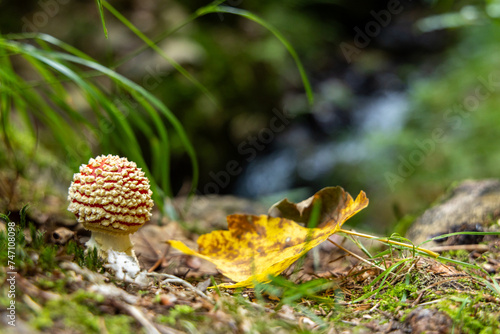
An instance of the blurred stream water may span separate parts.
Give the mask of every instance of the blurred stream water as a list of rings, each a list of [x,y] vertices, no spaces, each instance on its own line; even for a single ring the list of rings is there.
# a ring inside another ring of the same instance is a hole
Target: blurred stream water
[[[268,153],[259,155],[247,165],[243,174],[238,178],[235,188],[235,194],[246,197],[259,197],[281,192],[300,187],[300,183],[315,184],[324,186],[333,185],[327,180],[336,173],[336,169],[339,164],[354,166],[363,163],[369,163],[371,159],[376,159],[376,154],[372,149],[371,141],[377,133],[382,133],[386,136],[396,135],[402,130],[408,115],[408,98],[406,93],[399,90],[385,90],[370,96],[366,96],[357,98],[350,114],[352,121],[348,129],[338,136],[333,135],[325,140],[318,140],[314,135],[314,131],[307,128],[307,124],[301,123],[283,135],[272,146]],[[328,121],[328,117],[316,117],[317,122]],[[336,175],[340,179],[343,175]]]

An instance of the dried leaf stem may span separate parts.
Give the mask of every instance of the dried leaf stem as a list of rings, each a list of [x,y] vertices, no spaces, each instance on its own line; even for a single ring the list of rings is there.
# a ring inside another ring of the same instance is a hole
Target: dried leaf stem
[[[428,249],[417,247],[413,245],[408,244],[392,240],[388,238],[382,238],[366,234],[353,231],[345,230],[341,228],[337,231],[348,234],[369,239],[375,239],[382,242],[396,245],[412,249],[418,250],[427,254],[435,258],[439,258],[439,254]]]

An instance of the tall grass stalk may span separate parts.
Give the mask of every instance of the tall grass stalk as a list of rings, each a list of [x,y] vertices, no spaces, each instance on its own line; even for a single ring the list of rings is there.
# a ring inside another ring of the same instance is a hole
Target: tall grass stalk
[[[3,158],[13,162],[20,169],[18,129],[20,123],[35,144],[31,154],[35,155],[40,140],[53,151],[63,164],[74,170],[96,153],[111,153],[126,156],[142,167],[151,181],[155,201],[162,210],[164,197],[173,195],[170,182],[171,144],[169,130],[174,130],[191,162],[192,168],[191,194],[196,190],[199,176],[198,165],[195,151],[181,123],[166,105],[143,87],[118,73],[113,69],[150,47],[168,62],[213,102],[218,103],[208,89],[158,47],[157,42],[200,17],[212,13],[225,13],[242,16],[261,25],[274,34],[290,53],[298,67],[310,104],[313,100],[312,89],[296,51],[282,34],[268,22],[247,11],[220,5],[225,1],[217,0],[199,9],[180,25],[161,34],[158,38],[151,40],[105,0],[96,0],[104,34],[108,38],[104,12],[104,8],[143,41],[145,45],[109,67],[104,66],[90,56],[52,36],[41,33],[32,33],[0,35],[0,125],[3,143],[7,150]],[[30,70],[30,79],[17,72],[20,66]],[[40,131],[47,135],[40,139]],[[144,157],[151,157],[147,162]]]

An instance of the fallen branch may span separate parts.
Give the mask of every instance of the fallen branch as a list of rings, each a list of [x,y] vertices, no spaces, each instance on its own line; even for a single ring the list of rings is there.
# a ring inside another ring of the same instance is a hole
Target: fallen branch
[[[463,250],[470,251],[485,252],[489,250],[489,246],[484,244],[468,244],[464,245],[452,245],[438,246],[430,248],[428,249],[435,252],[443,252],[448,251]]]

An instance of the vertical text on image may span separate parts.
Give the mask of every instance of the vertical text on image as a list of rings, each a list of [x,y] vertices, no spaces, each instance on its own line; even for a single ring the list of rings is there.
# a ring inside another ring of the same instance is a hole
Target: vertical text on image
[[[7,224],[7,266],[8,270],[6,271],[7,277],[6,281],[8,282],[8,290],[7,295],[9,299],[9,304],[7,308],[7,313],[6,315],[8,320],[7,323],[11,326],[16,326],[16,294],[16,271],[15,260],[16,238],[15,223],[10,221]]]

